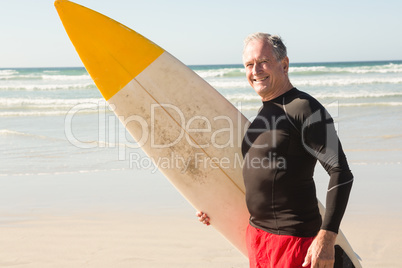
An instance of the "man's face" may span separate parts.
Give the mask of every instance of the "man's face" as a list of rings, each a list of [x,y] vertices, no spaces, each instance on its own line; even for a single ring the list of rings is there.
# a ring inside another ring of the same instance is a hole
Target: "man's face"
[[[263,100],[268,96],[273,94],[281,90],[285,87],[289,85],[289,82],[287,74],[288,70],[288,57],[278,62],[273,52],[271,45],[261,40],[252,40],[246,47],[243,54],[243,61],[246,71],[247,80],[256,92],[257,94],[261,96]]]

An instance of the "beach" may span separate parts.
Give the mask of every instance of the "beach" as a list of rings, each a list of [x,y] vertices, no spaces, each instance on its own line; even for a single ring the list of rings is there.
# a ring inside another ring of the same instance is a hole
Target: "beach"
[[[84,68],[5,68],[0,70],[0,188],[0,267],[248,267],[247,259],[211,227],[200,224],[195,215],[195,211],[137,146],[102,98]],[[339,135],[355,179],[348,207],[341,226],[343,232],[362,261],[363,267],[399,267],[402,260],[400,241],[402,237],[402,197],[399,192],[402,185],[400,178],[402,145],[402,62],[355,62],[351,63],[320,63],[292,64],[289,75],[293,84],[322,102],[334,118]],[[193,70],[213,86],[251,120],[262,104],[247,83],[240,65],[208,66],[190,66]],[[328,181],[325,171],[317,164],[315,178],[318,197],[324,204]]]
[[[240,253],[216,231],[211,227],[204,226],[197,221],[194,210],[159,173],[149,177],[145,183],[126,171],[110,171],[97,174],[78,174],[22,176],[10,178],[1,178],[1,185],[0,256],[0,267],[174,267],[247,267],[247,259]],[[401,168],[397,166],[386,167],[377,166],[373,168],[355,167],[355,176],[370,177],[388,169],[389,175],[389,184],[385,185],[373,179],[368,182],[356,181],[348,209],[343,221],[341,228],[358,254],[363,260],[363,267],[398,267],[401,259],[400,254],[401,247],[399,242],[402,237],[401,197],[398,192],[400,182],[396,171]],[[325,188],[325,183],[319,183],[317,188]],[[158,185],[158,190],[154,192],[154,185]]]

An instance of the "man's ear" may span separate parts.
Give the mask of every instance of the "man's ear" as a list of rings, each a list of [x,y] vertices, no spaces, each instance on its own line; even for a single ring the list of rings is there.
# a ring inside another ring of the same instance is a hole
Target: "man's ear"
[[[282,66],[285,73],[288,74],[289,68],[289,58],[286,56],[282,61]]]

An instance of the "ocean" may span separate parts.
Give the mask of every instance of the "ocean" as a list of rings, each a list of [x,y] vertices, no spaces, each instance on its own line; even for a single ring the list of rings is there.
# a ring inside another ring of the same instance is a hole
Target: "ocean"
[[[22,176],[27,175],[85,173],[131,169],[127,155],[131,151],[140,151],[130,147],[134,142],[125,131],[102,97],[85,69],[79,68],[0,68],[0,145],[2,149],[0,155],[0,176]],[[402,147],[402,61],[376,62],[302,63],[291,64],[289,74],[292,84],[299,89],[312,95],[325,105],[335,120],[341,141],[351,163],[357,165],[401,165]],[[215,88],[251,120],[261,106],[261,100],[247,83],[242,65],[204,65],[189,67]],[[152,163],[144,164],[148,168],[153,168]]]

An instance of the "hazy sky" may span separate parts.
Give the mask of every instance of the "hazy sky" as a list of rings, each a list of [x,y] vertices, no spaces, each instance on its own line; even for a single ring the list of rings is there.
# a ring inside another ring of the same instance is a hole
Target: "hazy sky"
[[[224,64],[241,63],[242,44],[244,37],[253,32],[262,31],[281,35],[288,48],[288,54],[291,62],[360,61],[383,60],[402,60],[402,0],[366,0],[310,1],[214,0],[193,1],[189,0],[77,0],[76,2],[102,13],[120,22],[142,34],[168,51],[186,64]],[[0,0],[0,67],[42,67],[83,66],[80,61],[62,26],[52,0]]]

